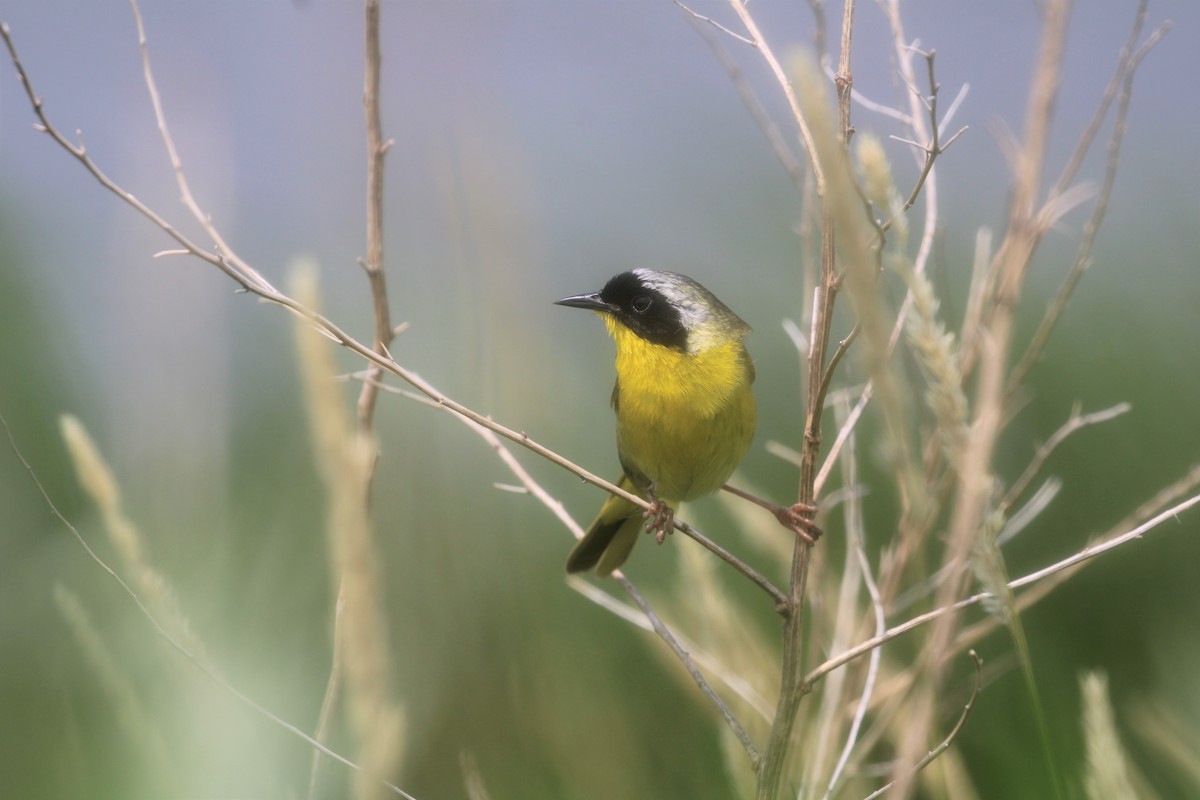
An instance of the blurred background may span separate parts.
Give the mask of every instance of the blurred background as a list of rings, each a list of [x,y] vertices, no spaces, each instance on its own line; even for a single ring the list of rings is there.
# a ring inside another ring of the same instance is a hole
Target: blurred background
[[[604,475],[617,475],[609,407],[612,349],[596,319],[551,305],[634,265],[681,271],[698,278],[752,325],[761,426],[741,479],[782,502],[795,495],[796,470],[765,452],[769,439],[798,447],[803,417],[800,364],[781,322],[803,315],[801,199],[704,40],[674,3],[496,1],[383,4],[383,129],[396,143],[387,157],[386,260],[394,320],[411,323],[391,352],[447,394]],[[114,557],[92,504],[80,492],[57,431],[60,414],[78,415],[110,461],[147,549],[219,673],[305,731],[314,727],[329,666],[332,593],[320,498],[297,380],[288,314],[253,301],[207,264],[154,254],[174,245],[31,127],[32,113],[6,59],[0,86],[0,413],[51,498],[105,558]],[[571,538],[532,498],[493,488],[514,480],[481,439],[447,414],[391,395],[380,400],[376,517],[395,657],[395,686],[409,722],[401,785],[420,798],[465,797],[460,759],[468,752],[495,798],[722,797],[736,793],[715,717],[658,640],[603,611],[565,585],[562,566]],[[1131,413],[1071,438],[1047,465],[1065,488],[1007,553],[1014,576],[1073,553],[1200,461],[1200,176],[1200,8],[1188,0],[1152,2],[1147,31],[1166,18],[1177,24],[1139,71],[1116,192],[1089,271],[1029,385],[1028,401],[1003,441],[998,463],[1010,481],[1078,402],[1088,412],[1128,400]],[[132,603],[59,523],[7,445],[0,459],[0,794],[15,797],[297,797],[306,794],[310,748],[225,694],[161,640]],[[362,4],[346,1],[146,3],[143,10],[158,86],[193,192],[238,253],[281,287],[297,257],[318,262],[329,316],[366,341],[371,334],[368,288],[356,260],[365,254]],[[1077,797],[1083,753],[1078,678],[1088,668],[1107,671],[1123,742],[1160,797],[1194,797],[1200,785],[1144,734],[1162,703],[1200,738],[1199,519],[1194,511],[1093,564],[1025,617],[1061,772]],[[903,4],[907,36],[935,50],[945,101],[971,86],[950,127],[970,126],[937,165],[942,220],[929,269],[949,320],[959,320],[978,227],[1002,230],[1009,183],[1003,141],[1020,130],[1038,26],[1035,2]],[[76,129],[106,173],[186,232],[201,235],[182,207],[144,87],[133,21],[126,3],[43,0],[1,10],[51,120],[70,136]],[[983,797],[1041,797],[1038,742],[1017,671],[997,675],[956,746]],[[1047,174],[1053,180],[1099,101],[1135,12],[1134,2],[1076,3]],[[153,756],[116,722],[122,712],[54,601],[65,590],[77,599],[143,708]],[[860,3],[853,57],[855,88],[879,102],[901,104],[885,22],[874,3]],[[1017,340],[1027,341],[1072,260],[1087,209],[1068,216],[1037,253]],[[661,550],[641,545],[628,572],[664,608],[687,600],[677,581],[678,536]],[[753,12],[779,54],[813,43],[808,5],[757,0]],[[585,524],[603,496],[530,454],[517,457]],[[689,519],[781,581],[786,567],[748,548],[715,499],[696,502]],[[780,93],[754,51],[725,39],[775,121],[789,131]],[[917,175],[909,147],[886,141],[902,192]],[[874,558],[895,522],[881,505],[867,519]],[[857,130],[902,134],[896,121],[856,107]],[[747,624],[775,637],[773,612],[751,594]],[[1002,664],[1012,645],[1000,634],[978,648]],[[1103,141],[1082,169],[1089,181],[1103,177]],[[696,3],[696,10],[737,27],[723,3]],[[887,487],[867,446],[864,484]],[[835,524],[827,557],[841,563]]]

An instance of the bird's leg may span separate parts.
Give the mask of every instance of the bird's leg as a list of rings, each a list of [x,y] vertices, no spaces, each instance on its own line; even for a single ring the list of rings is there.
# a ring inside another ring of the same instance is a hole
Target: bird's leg
[[[662,545],[667,535],[673,532],[674,526],[674,510],[655,495],[652,484],[645,490],[651,506],[643,512],[643,518],[647,520],[644,529],[648,532],[655,532],[656,543]]]
[[[791,506],[781,506],[762,499],[754,495],[727,484],[722,487],[733,494],[771,511],[782,525],[787,528],[810,544],[814,544],[823,534],[822,530],[813,519],[818,510],[816,505],[805,503],[797,503]]]

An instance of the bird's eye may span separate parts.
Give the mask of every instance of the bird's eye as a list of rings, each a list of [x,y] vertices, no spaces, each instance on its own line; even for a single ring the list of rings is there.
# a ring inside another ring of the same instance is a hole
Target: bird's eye
[[[652,303],[651,298],[647,296],[642,295],[635,297],[632,301],[631,306],[635,312],[642,314],[646,312],[650,307]]]

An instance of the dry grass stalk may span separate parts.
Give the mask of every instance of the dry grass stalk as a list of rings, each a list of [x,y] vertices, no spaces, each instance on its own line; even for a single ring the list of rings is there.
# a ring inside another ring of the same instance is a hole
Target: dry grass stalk
[[[1030,259],[1043,231],[1038,225],[1036,200],[1049,134],[1050,119],[1058,89],[1070,7],[1069,0],[1051,0],[1044,5],[1042,36],[1033,74],[1026,119],[1026,136],[1017,161],[1008,232],[992,263],[985,285],[995,290],[995,300],[974,339],[981,354],[975,407],[970,432],[958,468],[944,561],[949,576],[937,594],[937,607],[951,607],[962,598],[965,589],[964,568],[995,498],[991,459],[1001,428],[1014,314]],[[958,614],[949,612],[937,620],[924,650],[920,669],[929,673],[913,697],[913,722],[905,738],[899,743],[894,786],[888,797],[902,800],[911,796],[914,786],[909,768],[926,751],[933,727],[945,656],[950,652],[958,625]]]
[[[358,743],[360,772],[356,775],[356,795],[362,799],[387,796],[385,782],[396,772],[403,750],[403,716],[393,697],[388,629],[384,608],[381,575],[366,502],[376,452],[372,441],[354,426],[346,408],[341,386],[332,379],[338,371],[327,341],[305,319],[296,320],[296,340],[313,441],[314,457],[327,493],[326,527],[331,555],[331,580],[341,582],[342,634],[334,639],[341,646],[349,697],[350,720]],[[312,269],[299,269],[295,279],[295,295],[306,308],[317,308],[316,280]]]
[[[73,415],[63,415],[60,419],[60,429],[80,484],[99,509],[105,529],[121,560],[132,588],[160,624],[191,654],[203,659],[205,650],[202,643],[192,630],[168,581],[149,561],[140,531],[124,512],[119,485],[105,459],[81,422]]]
[[[1083,729],[1086,747],[1085,787],[1090,800],[1125,800],[1136,797],[1149,800],[1134,788],[1127,757],[1118,733],[1109,695],[1107,675],[1099,672],[1089,672],[1080,678],[1083,710]]]

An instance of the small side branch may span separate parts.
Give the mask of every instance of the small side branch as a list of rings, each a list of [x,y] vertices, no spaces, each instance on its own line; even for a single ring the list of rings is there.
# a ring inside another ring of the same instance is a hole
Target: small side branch
[[[1133,407],[1128,403],[1120,403],[1107,409],[1087,414],[1080,414],[1078,407],[1073,408],[1070,416],[1066,422],[1039,447],[1030,463],[1010,488],[1001,502],[1001,507],[1010,508],[1023,494],[1042,468],[1049,457],[1064,440],[1074,433],[1089,426],[1105,422],[1127,413]]]
[[[972,650],[968,652],[974,662],[976,677],[974,688],[956,724],[942,742],[917,763],[909,775],[914,775],[920,772],[939,756],[947,750],[963,729],[971,713],[982,688],[982,659]],[[872,800],[881,796],[890,789],[897,782],[891,781],[868,796],[863,800]]]
[[[904,214],[913,207],[931,173],[937,158],[949,148],[968,128],[964,125],[944,142],[941,141],[941,124],[938,118],[938,102],[940,86],[935,77],[935,65],[936,51],[932,50],[927,52],[916,51],[925,59],[926,63],[929,92],[928,97],[920,99],[928,114],[930,135],[930,141],[925,144],[895,136],[891,138],[912,146],[924,152],[924,159],[921,171],[899,213]],[[890,230],[895,221],[894,217],[882,224],[883,231]]]
[[[242,274],[262,287],[271,288],[265,278],[241,259],[225,241],[213,222],[211,216],[201,208],[190,189],[183,166],[169,129],[151,64],[147,39],[137,0],[129,0],[136,27],[143,69],[143,76],[152,105],[158,129],[169,158],[183,204],[201,226],[212,241],[217,251],[232,262]]]

